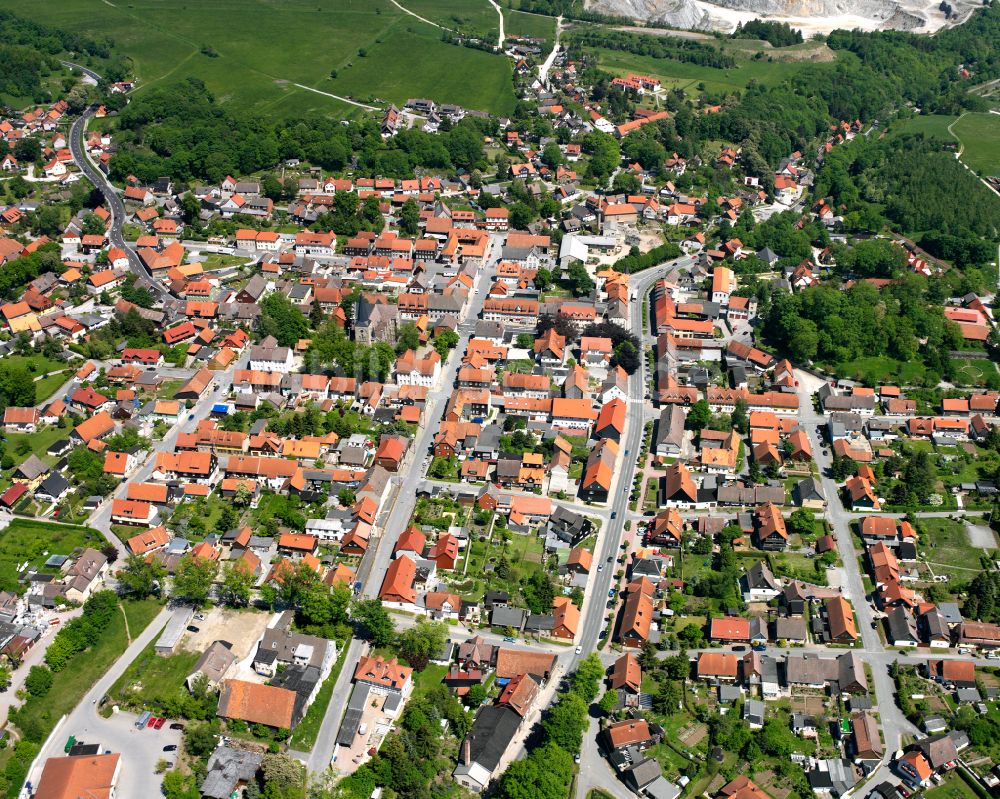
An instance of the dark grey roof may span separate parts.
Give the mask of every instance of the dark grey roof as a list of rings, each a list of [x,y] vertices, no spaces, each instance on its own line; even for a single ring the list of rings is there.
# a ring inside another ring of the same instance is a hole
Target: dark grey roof
[[[356,683],[349,702],[337,736],[337,743],[342,746],[351,746],[358,729],[363,713],[368,701],[371,685],[366,683]]]
[[[516,712],[507,707],[491,706],[481,707],[477,714],[474,723],[465,740],[468,746],[470,762],[477,763],[491,773],[497,768],[504,753],[514,736],[520,724],[521,718]],[[460,763],[465,761],[460,757]]]
[[[52,497],[59,497],[70,488],[70,483],[58,472],[52,472],[41,484],[35,492],[36,495],[44,495]]]
[[[261,765],[263,758],[261,753],[234,749],[221,745],[211,756],[207,765],[207,775],[201,787],[201,795],[207,799],[228,799],[232,795],[238,784],[248,782],[253,779]]]

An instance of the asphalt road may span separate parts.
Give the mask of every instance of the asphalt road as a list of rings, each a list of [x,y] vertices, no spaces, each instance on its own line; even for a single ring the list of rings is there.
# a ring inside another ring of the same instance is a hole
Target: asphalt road
[[[125,552],[123,544],[111,530],[111,511],[113,500],[126,498],[128,483],[139,483],[148,481],[154,469],[158,452],[174,452],[178,435],[183,432],[192,432],[197,426],[198,422],[208,416],[207,410],[215,403],[222,400],[228,395],[235,369],[245,368],[250,355],[244,354],[229,370],[214,373],[213,388],[208,391],[169,431],[160,441],[155,442],[145,462],[123,480],[119,487],[100,504],[91,514],[89,524],[104,533],[111,543],[118,547],[124,557]]]
[[[458,369],[484,304],[490,285],[487,275],[492,276],[500,253],[501,237],[493,235],[486,266],[477,273],[472,294],[458,328],[460,340],[444,363],[438,382],[428,393],[422,419],[400,472],[394,479],[393,492],[381,513],[380,534],[370,547],[359,569],[359,576],[362,582],[361,595],[368,598],[377,597],[383,579],[392,557],[392,549],[411,518],[415,506],[417,489],[426,476],[424,461],[454,386]],[[310,772],[319,773],[328,768],[335,753],[337,733],[352,690],[353,666],[367,649],[366,643],[354,639],[349,647],[345,666],[338,678],[316,743],[308,757],[307,765]]]
[[[43,747],[29,776],[33,785],[37,786],[39,776],[46,760],[50,757],[63,756],[63,748],[69,735],[75,735],[79,741],[101,744],[103,750],[120,753],[122,757],[121,777],[118,784],[117,795],[123,797],[137,797],[159,795],[162,778],[155,773],[156,765],[161,758],[169,758],[169,754],[162,751],[163,745],[180,744],[181,734],[165,725],[159,730],[146,729],[139,731],[133,726],[137,715],[130,713],[118,713],[105,720],[98,714],[96,704],[150,642],[158,636],[171,616],[171,611],[163,609],[126,651],[91,689],[73,711],[67,715]]]
[[[101,171],[95,167],[85,152],[84,139],[87,125],[96,109],[92,106],[73,122],[70,132],[70,148],[75,163],[85,177],[100,191],[104,198],[111,216],[111,225],[108,231],[108,239],[112,246],[120,248],[127,254],[130,270],[137,276],[139,285],[148,289],[162,302],[170,299],[174,296],[161,281],[155,279],[123,234],[126,212],[120,196]]]
[[[594,572],[594,578],[588,587],[582,612],[581,630],[576,642],[581,648],[581,655],[575,655],[567,670],[574,670],[578,660],[598,648],[598,635],[605,625],[605,600],[611,586],[625,521],[629,514],[628,502],[643,435],[645,418],[646,364],[643,356],[640,369],[629,378],[629,400],[626,415],[626,429],[620,445],[622,462],[617,466],[609,504],[610,516],[599,537],[595,550],[595,563],[605,567]],[[642,307],[647,293],[655,282],[690,259],[681,258],[636,274],[630,277],[630,292],[640,298],[631,305],[631,332],[641,340],[647,331],[643,327]]]

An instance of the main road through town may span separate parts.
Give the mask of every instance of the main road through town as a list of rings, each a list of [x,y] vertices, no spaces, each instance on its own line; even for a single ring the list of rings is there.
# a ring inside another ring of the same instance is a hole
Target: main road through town
[[[139,285],[152,291],[160,301],[169,300],[173,295],[161,281],[155,279],[129,242],[125,240],[123,233],[126,214],[121,197],[105,176],[93,163],[87,154],[84,139],[88,123],[96,111],[96,106],[90,106],[73,123],[70,130],[70,149],[74,162],[83,174],[98,190],[103,196],[111,216],[111,223],[107,236],[112,246],[122,249],[127,255],[130,270],[137,276]],[[98,74],[80,65],[69,62],[62,62],[66,65],[79,70],[88,77],[99,82],[102,78]]]

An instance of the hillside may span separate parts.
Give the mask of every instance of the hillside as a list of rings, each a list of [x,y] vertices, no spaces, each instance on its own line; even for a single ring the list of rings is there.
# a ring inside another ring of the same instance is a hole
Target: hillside
[[[164,79],[199,77],[220,101],[272,116],[319,112],[349,113],[353,107],[327,95],[335,95],[364,103],[403,102],[409,97],[419,96],[494,113],[510,113],[514,103],[509,60],[504,56],[443,43],[439,26],[451,27],[461,23],[478,29],[499,22],[486,0],[472,0],[482,13],[445,14],[446,4],[432,0],[416,0],[407,7],[430,21],[426,22],[407,14],[388,0],[284,0],[279,4],[258,0],[201,0],[181,7],[167,0],[133,0],[126,5],[94,0],[43,0],[27,5],[17,0],[0,0],[0,8],[65,30],[114,40],[115,52],[131,59],[141,90]]]

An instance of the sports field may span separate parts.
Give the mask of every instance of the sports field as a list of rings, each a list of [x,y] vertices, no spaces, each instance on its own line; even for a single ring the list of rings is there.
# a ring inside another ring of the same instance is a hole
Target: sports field
[[[957,120],[951,129],[963,144],[962,160],[981,176],[991,176],[1000,175],[1000,114],[987,113],[967,113]]]
[[[38,0],[28,5],[19,0],[0,0],[1,8],[56,27],[112,37],[119,51],[131,58],[141,87],[190,76],[202,79],[218,99],[255,112],[285,116],[314,111],[342,114],[353,108],[337,100],[293,85],[299,83],[316,90],[355,99],[400,102],[415,96],[460,104],[472,109],[509,113],[515,102],[507,57],[442,43],[440,29],[406,14],[387,0],[209,0],[180,4],[170,0]],[[485,0],[468,0],[468,11],[463,2],[458,17],[498,26],[498,15]],[[445,0],[415,0],[411,11],[447,25]]]

